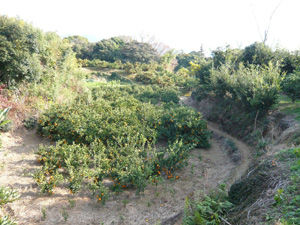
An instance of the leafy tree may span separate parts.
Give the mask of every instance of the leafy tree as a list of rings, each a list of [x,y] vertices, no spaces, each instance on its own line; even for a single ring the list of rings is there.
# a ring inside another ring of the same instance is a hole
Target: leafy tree
[[[245,48],[241,57],[241,60],[246,64],[264,65],[268,65],[271,60],[273,60],[274,56],[272,49],[264,43],[256,42],[255,43],[250,45],[246,47]]]
[[[82,59],[91,59],[91,54],[93,50],[94,44],[90,43],[88,39],[84,37],[77,35],[73,35],[75,36],[70,36],[66,38],[64,38],[70,42],[72,46],[72,50],[76,53],[76,57]]]
[[[200,60],[204,58],[203,52],[201,51],[198,52],[194,51],[193,52],[186,54],[188,53],[181,53],[176,55],[176,59],[178,64],[177,65],[175,69],[175,71],[177,71],[181,68],[188,68],[190,66],[190,62],[196,63],[200,61]]]
[[[271,107],[271,106],[277,102],[278,94],[280,88],[280,84],[282,77],[279,72],[279,65],[274,65],[270,62],[268,66],[260,67],[253,65],[246,67],[242,63],[236,71],[230,64],[225,64],[221,66],[219,70],[212,70],[210,81],[210,85],[212,92],[220,98],[231,98],[237,101],[239,101],[244,108],[249,111],[259,111],[267,112]]]
[[[127,62],[136,63],[134,62],[146,63],[157,62],[159,59],[159,55],[158,53],[150,44],[136,41],[131,41],[133,42],[124,43],[122,47],[120,49],[120,58],[123,62]]]
[[[233,65],[233,64],[237,67],[240,61],[241,51],[240,49],[233,49],[229,46],[227,46],[223,49],[224,48],[217,48],[217,49],[212,51],[213,63],[213,64],[215,68],[219,68],[222,64],[228,63]]]
[[[39,79],[41,75],[42,71],[39,60],[40,42],[43,33],[39,30],[34,28],[30,25],[19,19],[11,18],[4,16],[0,16],[0,81],[7,84],[8,87],[24,79],[29,80]]]
[[[110,62],[114,62],[116,59],[120,59],[120,52],[119,54],[120,47],[124,45],[124,41],[122,38],[114,37],[109,39],[104,39],[99,42],[98,42],[93,46],[92,59],[98,59]]]
[[[211,69],[213,64],[211,59],[203,59],[196,63],[190,62],[190,73],[195,76],[199,79],[201,84],[205,84],[209,83],[209,78]]]
[[[300,66],[300,51],[289,52],[288,50],[278,50],[274,53],[277,55],[278,60],[282,61],[281,62],[281,72],[284,73],[288,74],[293,73],[293,71],[297,69],[298,66]]]
[[[176,55],[175,50],[173,49],[169,51],[168,51],[160,57],[160,63],[164,68],[165,69],[169,71],[173,71],[177,64]]]
[[[56,33],[52,32],[45,33],[20,19],[13,18],[9,18],[5,16],[0,16],[0,82],[7,84],[8,87],[15,85],[19,82],[24,80],[29,81],[40,81],[43,75],[51,73],[54,70],[59,70],[64,71],[71,70],[76,67],[76,59],[70,45],[69,40],[62,40]]]
[[[291,98],[292,102],[294,103],[296,99],[300,97],[300,69],[298,68],[297,70],[290,74],[286,76],[281,85],[282,85],[282,89],[285,94],[290,98]]]

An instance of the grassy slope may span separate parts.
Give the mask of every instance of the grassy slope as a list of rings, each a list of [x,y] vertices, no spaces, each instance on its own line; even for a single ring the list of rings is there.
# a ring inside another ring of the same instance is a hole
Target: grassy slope
[[[300,151],[297,146],[293,146],[294,142],[292,148],[275,150],[272,145],[268,147],[269,152],[257,159],[256,165],[251,168],[246,178],[232,187],[232,194],[233,199],[237,196],[238,203],[229,217],[232,224],[275,224],[279,225],[292,224],[300,224],[300,212],[299,208],[300,202]],[[291,100],[285,95],[280,95],[277,103],[273,108],[274,111],[279,111],[287,115],[293,115],[296,123],[300,123],[300,98],[293,104]],[[234,193],[235,189],[239,192]]]
[[[296,100],[294,104],[292,102],[290,98],[289,98],[285,95],[280,95],[278,101],[279,99],[278,105],[277,103],[274,107],[275,110],[280,110],[280,111],[289,115],[294,114],[295,116],[295,120],[300,123],[300,99]]]

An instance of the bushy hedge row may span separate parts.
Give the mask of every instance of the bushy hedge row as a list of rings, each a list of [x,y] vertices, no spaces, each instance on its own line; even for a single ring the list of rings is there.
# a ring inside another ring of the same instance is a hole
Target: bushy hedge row
[[[165,71],[162,72],[152,71],[141,72],[136,75],[136,80],[141,82],[145,84],[156,84],[163,87],[171,86],[175,86],[187,88],[193,87],[197,82],[195,78],[189,76],[188,71],[185,71],[181,70],[176,73]]]
[[[92,91],[94,99],[99,98],[103,98],[110,101],[115,100],[118,98],[128,96],[132,96],[138,100],[142,102],[149,102],[153,104],[164,103],[179,103],[180,98],[179,97],[180,93],[178,88],[174,87],[160,87],[157,85],[137,86],[139,85],[116,85],[114,86],[103,84],[91,90]]]

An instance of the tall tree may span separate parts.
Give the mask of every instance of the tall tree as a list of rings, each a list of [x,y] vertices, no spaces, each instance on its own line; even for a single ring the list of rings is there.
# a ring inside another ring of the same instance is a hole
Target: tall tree
[[[274,55],[271,48],[265,44],[263,43],[255,42],[255,43],[250,45],[246,47],[245,48],[242,54],[241,59],[244,63],[248,64],[263,65],[268,65],[270,61],[274,58]]]
[[[115,37],[108,39],[104,39],[99,42],[97,42],[93,48],[92,58],[94,59],[98,59],[103,60],[110,62],[114,62],[115,60],[119,58],[119,50],[124,44],[125,43],[123,39],[122,38]]]
[[[78,35],[73,35],[75,36],[71,36],[64,38],[67,40],[71,43],[72,47],[72,50],[76,53],[76,57],[82,59],[89,59],[91,58],[91,54],[93,50],[93,44],[89,42],[90,41],[86,38]]]
[[[123,62],[127,62],[136,63],[134,62],[146,63],[157,62],[159,59],[159,54],[150,44],[136,41],[132,41],[132,42],[125,43],[120,50],[120,58]]]

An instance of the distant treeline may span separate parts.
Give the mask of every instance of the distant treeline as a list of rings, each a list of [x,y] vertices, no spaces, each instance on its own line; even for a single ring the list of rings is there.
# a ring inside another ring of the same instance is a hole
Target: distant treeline
[[[257,67],[263,68],[268,67],[271,63],[278,66],[278,71],[282,76],[297,73],[300,62],[300,56],[299,51],[291,52],[287,50],[278,48],[273,49],[265,44],[256,42],[242,49],[234,49],[229,46],[213,50],[211,56],[205,56],[203,50],[186,53],[180,52],[165,46],[159,48],[154,44],[150,42],[140,42],[130,37],[122,36],[105,39],[95,43],[89,42],[87,38],[80,36],[71,36],[64,38],[59,37],[55,32],[44,32],[38,29],[18,18],[10,18],[6,16],[0,16],[0,82],[10,87],[22,81],[39,81],[44,74],[48,74],[52,71],[69,71],[77,67],[78,63],[84,66],[98,66],[96,67],[115,66],[125,70],[129,73],[133,72],[137,74],[137,78],[146,83],[162,83],[166,86],[176,83],[182,86],[185,80],[190,80],[189,84],[184,86],[191,87],[211,83],[212,72],[230,64],[230,70],[237,70],[242,66],[246,68]],[[297,78],[293,77],[292,82]],[[179,81],[176,77],[181,77]],[[197,82],[193,79],[196,78]]]

